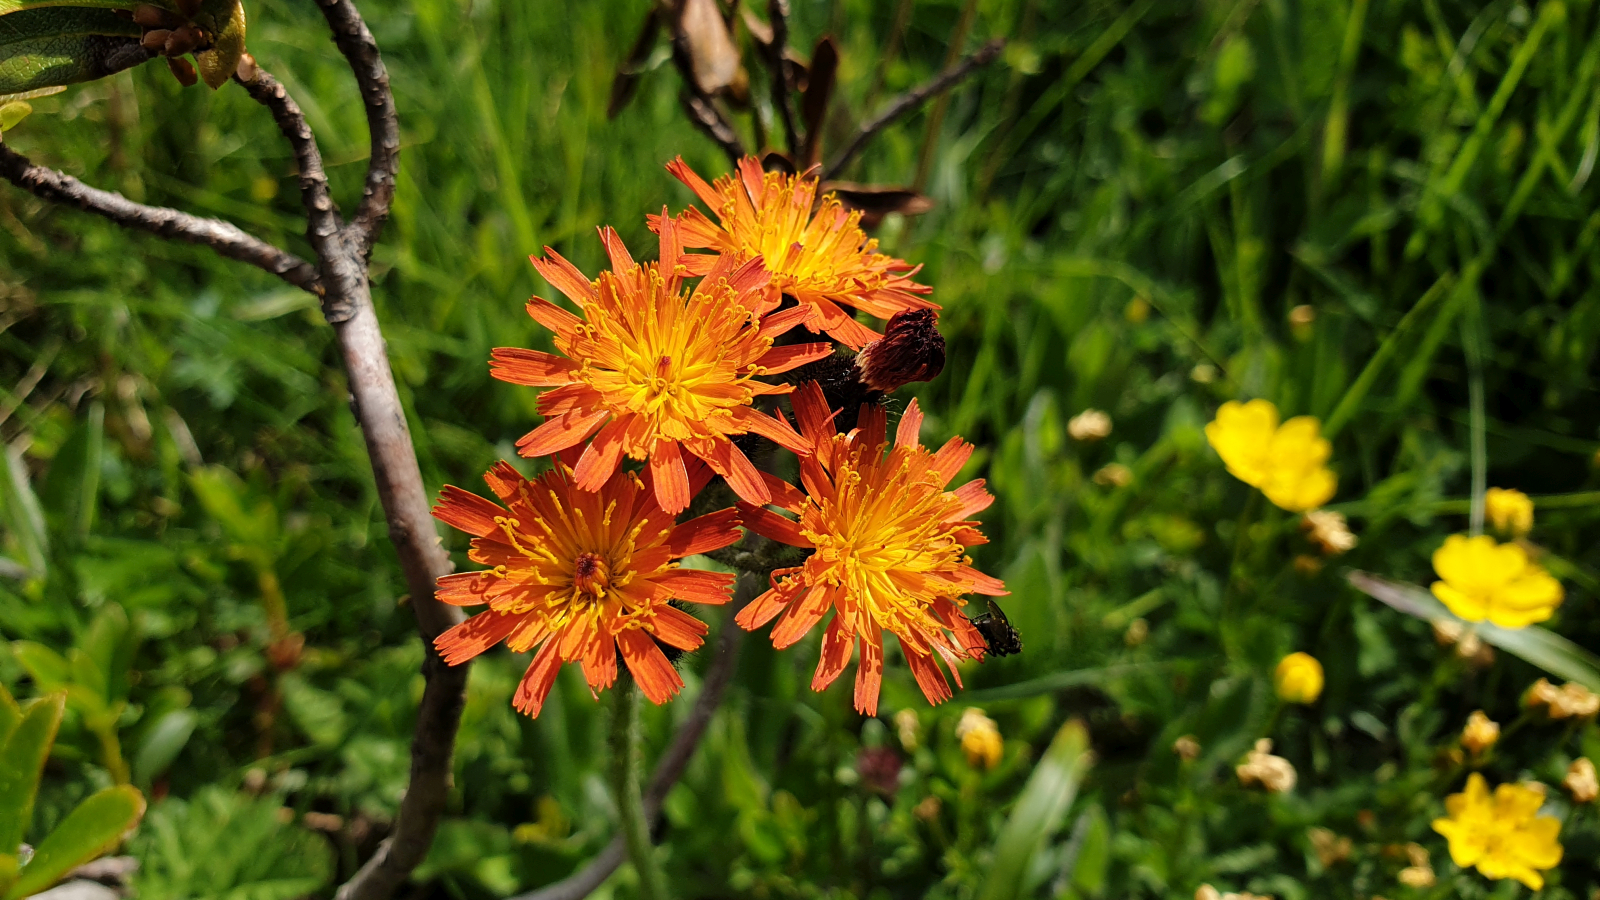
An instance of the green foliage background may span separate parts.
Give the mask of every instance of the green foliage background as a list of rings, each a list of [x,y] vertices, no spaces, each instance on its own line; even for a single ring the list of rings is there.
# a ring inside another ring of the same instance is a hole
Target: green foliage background
[[[1600,761],[1597,729],[1519,718],[1518,696],[1541,673],[1508,655],[1476,670],[1433,642],[1428,626],[1356,594],[1338,575],[1344,564],[1426,584],[1442,537],[1466,529],[1473,382],[1482,383],[1488,483],[1544,495],[1532,537],[1569,591],[1552,629],[1600,650],[1596,358],[1600,340],[1595,163],[1600,151],[1600,11],[1592,0],[1472,3],[1449,0],[979,0],[973,35],[1013,38],[1000,63],[955,92],[931,159],[933,213],[882,227],[885,249],[926,266],[951,351],[943,377],[917,389],[936,440],[959,432],[982,447],[969,468],[998,494],[977,564],[1006,578],[1026,653],[975,668],[954,703],[930,711],[902,667],[890,666],[880,721],[854,715],[843,683],[821,696],[807,690],[816,639],[784,654],[748,640],[734,691],[668,806],[663,860],[680,896],[977,897],[1003,858],[1026,897],[1189,897],[1199,884],[1300,898],[1511,897],[1527,890],[1456,869],[1428,825],[1466,773],[1449,755],[1468,713],[1481,707],[1507,729],[1481,766],[1492,780],[1543,779],[1568,850],[1543,896],[1587,900],[1600,886],[1600,819],[1554,786],[1579,752]],[[77,686],[33,827],[40,834],[119,769],[158,800],[135,841],[146,896],[326,897],[381,837],[403,790],[421,654],[328,331],[310,297],[203,250],[130,233],[8,188],[0,191],[0,430],[5,443],[0,679],[23,697],[56,684]],[[682,119],[670,63],[649,74],[631,108],[607,122],[606,94],[646,4],[495,0],[368,0],[362,4],[392,74],[406,145],[394,216],[374,254],[375,295],[428,484],[479,487],[477,476],[536,422],[533,391],[489,380],[485,362],[493,345],[546,346],[521,304],[544,286],[524,260],[548,243],[591,272],[602,263],[594,226],[611,223],[638,252],[649,247],[643,214],[691,200],[660,165],[680,152],[703,174],[724,170],[721,154]],[[537,723],[515,715],[508,700],[524,662],[497,651],[474,667],[450,814],[419,877],[423,897],[505,897],[565,875],[610,839],[598,706],[570,671]],[[154,65],[45,100],[6,140],[25,154],[132,197],[228,218],[263,237],[306,251],[291,159],[267,116],[237,88],[184,90]],[[1338,498],[1362,544],[1314,574],[1292,564],[1310,550],[1296,524],[1225,473],[1199,430],[1222,400],[1261,396],[1291,414],[1337,415]],[[886,51],[898,2],[795,0],[797,45],[832,31],[845,57],[832,146],[865,112],[938,69],[961,2],[915,2],[900,51]],[[312,3],[251,2],[250,51],[304,106],[347,207],[359,193],[367,142],[361,104]],[[1050,737],[1072,716],[1085,720],[1097,761],[1058,831],[1023,864],[993,844]],[[928,118],[920,114],[878,138],[851,177],[904,184],[915,172]],[[1239,787],[1230,768],[1264,735],[1300,770],[1295,792],[1271,797]],[[1329,686],[1316,706],[1279,708],[1270,667],[1291,649],[1320,657]],[[987,773],[965,763],[952,730],[965,706],[986,708],[1007,739],[1003,762]],[[906,762],[896,791],[872,792],[855,771],[858,751],[887,746]],[[1407,841],[1430,849],[1439,885],[1417,890],[1396,882]],[[1072,441],[1065,421],[1088,406],[1109,411],[1116,430],[1099,444]],[[1351,858],[1325,866],[1307,837],[1313,826],[1353,838]],[[294,632],[306,636],[298,666],[277,675],[267,647]],[[655,748],[687,709],[682,701],[645,716]],[[922,738],[908,751],[889,719],[916,709]],[[1123,487],[1090,478],[1113,461],[1132,473]],[[1169,750],[1186,733],[1204,749],[1190,764]],[[603,891],[631,896],[626,868]]]

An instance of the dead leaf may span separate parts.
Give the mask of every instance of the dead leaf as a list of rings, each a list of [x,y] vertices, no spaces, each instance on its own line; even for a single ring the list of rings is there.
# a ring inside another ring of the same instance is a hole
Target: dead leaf
[[[660,18],[653,6],[646,16],[638,36],[628,55],[618,68],[613,83],[607,109],[607,118],[614,118],[631,100],[641,80],[645,66],[654,50],[660,31]]]
[[[695,87],[706,96],[725,94],[740,102],[748,101],[748,76],[743,68],[740,55],[728,26],[715,0],[681,0],[676,25],[676,41],[687,56]]]
[[[933,200],[910,187],[892,187],[845,182],[830,181],[821,183],[819,194],[833,193],[846,208],[862,212],[861,226],[871,228],[879,224],[886,215],[894,213],[910,216],[925,214],[933,209]]]
[[[820,161],[822,132],[837,73],[839,58],[837,47],[830,36],[824,36],[817,43],[811,58],[808,83],[802,98],[801,111],[806,130],[803,162],[806,168]]]

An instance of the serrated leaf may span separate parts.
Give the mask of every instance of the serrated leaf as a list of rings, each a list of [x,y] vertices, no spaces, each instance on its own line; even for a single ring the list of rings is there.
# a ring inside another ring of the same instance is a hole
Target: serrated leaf
[[[141,28],[109,9],[74,6],[17,10],[0,17],[0,95],[92,80],[122,68],[130,55],[147,53],[137,44]]]
[[[145,801],[138,789],[125,785],[105,789],[91,796],[70,813],[35,849],[34,857],[22,868],[20,877],[4,896],[4,900],[18,900],[47,889],[76,867],[96,858],[115,846],[137,825],[145,810]]]
[[[1390,580],[1362,571],[1351,571],[1346,578],[1359,590],[1402,612],[1430,622],[1442,619],[1474,630],[1482,640],[1568,681],[1576,682],[1593,691],[1600,692],[1600,658],[1559,635],[1537,626],[1514,629],[1501,628],[1489,622],[1469,623],[1452,614],[1430,591],[1415,584]]]
[[[235,72],[245,51],[246,21],[243,7],[239,0],[208,0],[195,21],[215,35],[213,48],[194,54],[201,79],[214,90],[220,88]]]
[[[31,816],[41,774],[64,713],[66,698],[64,692],[57,692],[35,701],[25,708],[21,719],[0,751],[0,847],[16,848],[21,843]]]

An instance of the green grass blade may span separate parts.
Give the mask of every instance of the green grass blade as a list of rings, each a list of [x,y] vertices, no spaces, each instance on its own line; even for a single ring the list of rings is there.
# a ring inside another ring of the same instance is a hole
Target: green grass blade
[[[982,900],[1010,900],[1023,896],[1024,880],[1034,856],[1059,828],[1075,796],[1078,786],[1091,763],[1087,729],[1074,719],[1062,726],[1022,790],[1020,799],[995,841],[993,863]]]
[[[35,701],[26,708],[20,721],[0,752],[0,847],[15,848],[21,843],[31,818],[42,770],[64,713],[66,698],[65,692],[57,692]]]

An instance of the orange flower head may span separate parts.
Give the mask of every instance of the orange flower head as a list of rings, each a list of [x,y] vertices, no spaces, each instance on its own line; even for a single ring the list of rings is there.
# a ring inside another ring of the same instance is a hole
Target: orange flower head
[[[504,507],[454,486],[445,486],[433,511],[435,518],[473,535],[469,559],[490,568],[440,577],[436,597],[456,606],[487,605],[488,609],[441,634],[433,643],[452,666],[471,659],[503,640],[515,653],[537,649],[513,699],[517,710],[537,717],[562,662],[577,661],[594,693],[614,684],[619,653],[646,696],[659,705],[678,693],[683,683],[661,647],[695,650],[708,630],[704,623],[669,603],[674,600],[716,605],[729,601],[734,576],[677,567],[677,559],[730,545],[741,538],[736,510],[727,509],[679,524],[657,503],[650,477],[615,471],[595,492],[578,489],[571,465],[575,451],[555,460],[555,467],[529,482],[507,463],[499,462],[484,478]],[[689,491],[695,493],[712,477],[706,466],[693,460],[687,467]]]
[[[737,260],[762,259],[772,274],[769,290],[774,299],[781,293],[793,296],[808,314],[806,325],[814,332],[824,332],[856,351],[882,336],[856,321],[840,304],[886,319],[903,310],[939,308],[922,297],[932,290],[911,280],[920,267],[876,251],[877,242],[868,238],[860,226],[861,212],[848,210],[830,193],[817,202],[818,179],[814,176],[764,172],[755,156],[740,160],[737,174],[724,175],[709,185],[678,157],[666,167],[711,209],[718,223],[691,206],[677,219],[685,247],[710,249]],[[684,259],[691,272],[707,272],[717,264],[718,255],[690,255]],[[668,217],[650,216],[651,229],[660,231]]]
[[[582,309],[582,319],[537,296],[527,303],[530,316],[555,332],[554,343],[565,357],[521,348],[496,348],[491,358],[493,376],[509,383],[552,388],[539,397],[539,409],[547,421],[518,441],[520,455],[531,458],[552,454],[594,438],[577,462],[574,483],[584,491],[598,491],[618,468],[622,455],[649,462],[659,503],[673,515],[687,508],[689,497],[684,451],[703,460],[742,497],[757,504],[770,501],[770,494],[750,461],[729,436],[755,432],[801,453],[806,446],[784,420],[759,413],[751,404],[755,396],[789,392],[792,387],[756,381],[757,376],[779,373],[827,355],[831,349],[825,342],[775,347],[773,340],[805,319],[803,309],[768,315],[778,303],[764,290],[770,279],[759,258],[747,262],[719,261],[690,293],[682,285],[687,272],[677,229],[670,224],[660,231],[661,262],[637,264],[611,228],[600,231],[612,267],[593,282],[553,250],[531,261],[541,275]]]
[[[986,542],[968,517],[993,502],[980,479],[948,492],[945,488],[973,452],[971,446],[955,437],[934,453],[920,445],[918,435],[923,417],[915,401],[905,411],[892,446],[887,442],[885,415],[881,406],[864,407],[858,428],[837,435],[820,388],[810,382],[793,395],[795,415],[814,452],[800,461],[804,491],[772,480],[774,503],[798,515],[798,521],[743,502],[739,510],[747,528],[784,544],[815,549],[801,567],[773,572],[772,588],[741,611],[736,621],[747,629],[758,628],[783,613],[771,634],[775,648],[793,645],[832,610],[812,688],[819,691],[831,684],[849,663],[854,643],[860,646],[854,706],[865,715],[875,715],[883,668],[883,631],[894,633],[921,689],[935,705],[953,696],[935,657],[942,657],[961,684],[954,665],[962,658],[983,659],[986,641],[961,610],[968,592],[997,596],[1007,594],[1001,582],[972,568],[965,549]]]

